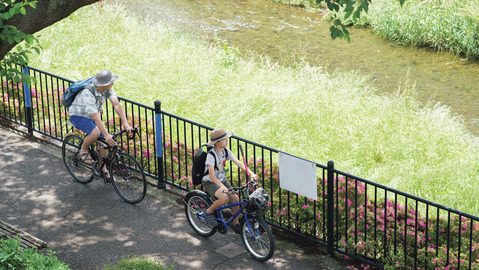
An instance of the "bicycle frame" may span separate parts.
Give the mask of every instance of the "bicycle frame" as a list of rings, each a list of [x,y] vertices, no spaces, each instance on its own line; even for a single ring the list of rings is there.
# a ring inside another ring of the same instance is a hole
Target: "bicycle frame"
[[[122,151],[117,144],[113,146],[108,145],[108,144],[104,138],[100,137],[96,142],[97,145],[101,143],[101,147],[103,147],[108,150],[107,151],[106,155],[102,158],[102,165],[98,167],[98,163],[95,168],[98,172],[96,173],[101,176],[101,172],[104,167],[109,165],[113,159],[115,155],[122,152]],[[99,151],[95,150],[95,146],[92,144],[89,148],[89,152],[92,158],[96,163],[100,162],[100,155]],[[121,131],[119,132],[114,134],[113,136],[114,140],[118,136],[124,133],[126,131]],[[135,127],[132,131],[135,135],[137,131]]]
[[[233,203],[223,205],[217,209],[215,210],[218,222],[225,228],[235,219],[241,214],[242,214],[249,231],[253,230],[249,221],[248,215],[251,215],[245,210],[246,208],[247,203],[248,205],[248,200],[241,200],[241,201]],[[237,206],[241,207],[233,215],[226,220],[225,219],[221,210],[230,209]]]

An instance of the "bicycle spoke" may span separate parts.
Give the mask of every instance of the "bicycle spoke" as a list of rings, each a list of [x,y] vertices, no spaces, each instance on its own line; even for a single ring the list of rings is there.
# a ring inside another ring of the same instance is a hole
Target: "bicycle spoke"
[[[212,235],[216,232],[216,228],[212,228],[206,224],[206,220],[200,218],[198,215],[201,212],[205,212],[211,203],[211,201],[201,195],[193,193],[189,193],[185,198],[185,211],[187,219],[193,229],[199,234],[204,237],[208,237]]]
[[[146,193],[146,181],[144,173],[141,167],[137,161],[131,156],[125,153],[121,153],[115,158],[111,164],[110,169],[112,180],[113,185],[118,194],[122,198],[127,202],[132,204],[140,202],[144,197]]]
[[[247,222],[244,222],[243,227],[242,239],[248,252],[249,252],[251,256],[260,261],[265,261],[269,259],[273,255],[274,251],[274,242],[272,234],[268,226],[265,221],[260,219],[256,220],[252,219]]]
[[[62,147],[62,155],[64,163],[67,169],[75,181],[86,184],[93,180],[91,166],[84,163],[78,159],[78,155],[83,141],[82,138],[76,135],[68,135],[64,140]]]

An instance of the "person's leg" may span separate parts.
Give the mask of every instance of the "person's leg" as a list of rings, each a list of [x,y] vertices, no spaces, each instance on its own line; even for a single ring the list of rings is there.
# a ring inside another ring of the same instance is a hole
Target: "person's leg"
[[[213,184],[217,187],[214,193],[214,195],[216,199],[213,203],[206,211],[207,214],[214,214],[215,210],[217,209],[228,202],[228,194],[223,192],[222,191],[216,184]]]
[[[95,128],[85,137],[81,148],[81,152],[84,153],[88,153],[88,150],[89,146],[95,142],[96,142],[100,135],[100,130],[95,125]]]
[[[228,198],[230,203],[235,203],[239,201],[239,198],[237,194],[228,194]],[[239,210],[239,206],[234,206],[236,207],[232,207],[233,213],[237,213]],[[232,223],[236,225],[239,224],[239,216],[233,220]]]
[[[89,159],[91,162],[91,157],[89,156],[88,151],[89,146],[97,140],[100,135],[100,132],[94,121],[92,119],[80,116],[71,116],[70,121],[74,127],[82,131],[87,134],[83,141],[80,151],[80,155],[82,156],[82,159]]]

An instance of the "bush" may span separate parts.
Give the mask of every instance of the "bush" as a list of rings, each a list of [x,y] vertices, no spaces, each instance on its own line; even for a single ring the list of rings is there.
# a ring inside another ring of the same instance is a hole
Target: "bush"
[[[52,251],[47,251],[47,254],[42,254],[33,249],[28,248],[24,249],[20,247],[20,243],[18,239],[0,239],[0,269],[14,269],[37,270],[62,270],[66,270],[70,268],[67,265],[57,259]]]

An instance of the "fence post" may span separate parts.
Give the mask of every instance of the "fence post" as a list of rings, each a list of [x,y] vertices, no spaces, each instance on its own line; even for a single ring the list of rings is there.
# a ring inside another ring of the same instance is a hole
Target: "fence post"
[[[33,120],[32,101],[30,87],[30,81],[26,81],[28,80],[24,78],[28,77],[30,73],[28,68],[29,67],[26,66],[22,67],[22,73],[23,73],[25,77],[24,77],[22,81],[24,102],[25,106],[25,116],[28,133],[33,136]]]
[[[156,153],[157,167],[158,173],[157,171],[158,181],[157,188],[160,189],[165,189],[166,185],[164,179],[163,156],[163,143],[162,136],[163,138],[162,128],[161,105],[161,101],[157,99],[154,103],[155,109],[155,125],[156,133],[155,131]]]
[[[327,251],[329,255],[334,256],[334,161],[328,161],[327,166]]]

